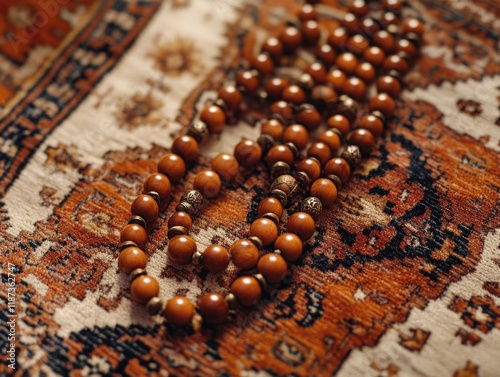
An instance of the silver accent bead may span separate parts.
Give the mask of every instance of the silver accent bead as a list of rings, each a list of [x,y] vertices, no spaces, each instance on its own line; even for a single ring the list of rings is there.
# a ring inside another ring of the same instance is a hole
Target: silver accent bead
[[[277,161],[279,162],[274,163],[271,169],[271,175],[272,179],[276,179],[278,177],[282,175],[287,174],[290,172],[290,166],[286,163],[281,161]]]
[[[277,177],[273,182],[271,186],[271,195],[276,190],[283,192],[286,196],[286,203],[292,203],[296,197],[299,191],[299,185],[297,179],[291,175],[287,174],[284,174]]]
[[[342,152],[340,156],[341,158],[345,159],[351,168],[351,170],[354,170],[359,164],[362,158],[361,152],[358,146],[352,145],[348,145]]]
[[[186,212],[190,215],[194,215],[204,208],[205,201],[201,193],[197,190],[189,190],[183,194],[180,200],[180,202],[176,209],[178,211],[182,211]]]
[[[189,230],[182,226],[174,226],[169,229],[167,235],[168,239],[171,239],[179,235],[187,235]]]
[[[146,222],[142,217],[138,216],[133,216],[129,219],[128,224],[136,224],[141,226],[144,228],[148,227]]]
[[[209,130],[207,124],[201,121],[199,121],[190,124],[186,132],[187,135],[191,136],[200,144],[206,141],[209,136]]]
[[[129,276],[130,282],[132,282],[138,277],[142,275],[146,275],[147,274],[146,270],[139,268],[137,268],[131,272]]]
[[[131,247],[138,247],[138,246],[135,242],[131,241],[126,241],[122,243],[121,243],[119,247],[119,251],[121,251],[126,248]]]
[[[323,206],[319,198],[315,197],[306,197],[302,202],[300,207],[300,211],[308,214],[316,220],[321,214],[323,207]]]
[[[163,307],[163,302],[157,297],[152,297],[148,302],[146,306],[147,310],[150,315],[154,315],[159,314]]]
[[[351,98],[346,95],[342,95],[339,100],[335,106],[334,110],[334,114],[339,114],[343,115],[348,119],[350,123],[353,123],[356,117],[358,109],[358,104],[355,100]]]

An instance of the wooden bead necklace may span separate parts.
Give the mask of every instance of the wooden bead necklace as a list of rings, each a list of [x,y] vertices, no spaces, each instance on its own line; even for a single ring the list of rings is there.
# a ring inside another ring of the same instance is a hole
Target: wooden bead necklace
[[[401,0],[383,0],[381,17],[376,19],[368,16],[378,11],[361,0],[354,0],[337,28],[328,31],[326,38],[318,22],[318,11],[313,5],[316,1],[303,5],[294,22],[290,22],[277,37],[270,37],[262,44],[260,53],[249,59],[249,67],[236,72],[235,85],[226,85],[219,90],[217,100],[200,111],[199,119],[188,127],[186,134],[175,138],[170,151],[158,161],[158,171],[145,180],[143,193],[134,200],[131,207],[132,216],[121,232],[118,264],[121,271],[130,276],[132,298],[140,304],[144,304],[152,315],[162,314],[168,323],[177,326],[208,324],[220,324],[227,321],[231,309],[238,304],[245,307],[255,305],[269,286],[278,286],[288,271],[287,264],[295,261],[302,255],[304,243],[314,235],[317,218],[323,210],[335,204],[338,191],[346,183],[363,156],[368,156],[395,111],[395,99],[402,90],[403,78],[417,54],[424,27],[421,21],[413,18],[401,20],[403,5]],[[196,306],[185,296],[174,296],[165,303],[159,298],[159,285],[156,279],[146,273],[147,257],[143,250],[148,238],[146,228],[157,220],[161,205],[169,202],[173,183],[179,182],[186,174],[187,165],[197,158],[200,144],[210,135],[222,132],[228,119],[238,113],[245,95],[249,101],[269,102],[269,117],[260,122],[261,134],[257,141],[242,140],[235,146],[233,155],[222,153],[212,159],[211,168],[197,172],[192,189],[185,192],[168,221],[168,257],[176,265],[197,264],[211,272],[222,272],[231,262],[242,271],[256,269],[256,273],[240,276],[233,281],[226,296],[215,293],[205,293],[200,297]],[[272,181],[268,195],[258,203],[256,220],[251,223],[248,237],[237,240],[228,248],[214,243],[201,252],[189,233],[193,225],[193,216],[201,212],[207,200],[215,199],[221,192],[223,182],[231,182],[237,175],[241,167],[252,168],[264,160],[269,168]],[[317,61],[310,64],[298,78],[272,76],[285,57],[301,47],[313,51]],[[377,92],[368,102],[368,113],[357,119],[359,102],[363,101],[371,84]],[[279,227],[285,206],[293,213],[287,219],[285,233],[279,234]],[[327,127],[310,142],[310,138],[322,123]],[[263,253],[263,249],[272,248],[273,252]],[[305,158],[300,157],[307,147]]]

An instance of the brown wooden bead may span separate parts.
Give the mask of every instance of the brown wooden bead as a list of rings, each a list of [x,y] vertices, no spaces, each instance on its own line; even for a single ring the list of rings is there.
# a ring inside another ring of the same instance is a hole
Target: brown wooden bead
[[[321,123],[322,119],[317,109],[312,106],[304,105],[299,109],[295,117],[295,121],[300,124],[304,125],[308,130],[312,131],[316,129]],[[334,93],[334,94],[336,98],[336,93]]]
[[[350,133],[348,137],[348,141],[350,144],[358,146],[360,150],[363,155],[367,155],[371,152],[375,145],[375,139],[372,133],[365,129],[359,128],[354,130]]]
[[[335,115],[329,117],[327,121],[327,125],[329,128],[333,128],[339,130],[343,136],[347,135],[351,128],[349,120],[343,115],[339,114],[335,114]]]
[[[306,95],[304,91],[297,85],[291,85],[289,86],[283,90],[282,95],[282,100],[289,102],[296,105],[300,105],[306,101]]]
[[[151,196],[147,195],[139,195],[132,204],[131,209],[132,215],[141,217],[149,224],[155,221],[158,217],[159,212],[159,208],[157,203]]]
[[[407,61],[403,58],[398,55],[393,55],[386,57],[383,63],[383,68],[385,72],[390,72],[388,71],[394,70],[398,72],[403,75],[407,73],[409,69],[409,65]]]
[[[243,97],[240,91],[236,86],[232,85],[228,85],[221,88],[218,93],[218,97],[223,100],[229,112],[236,112],[239,108],[239,107],[243,100]],[[208,124],[207,120],[200,119],[203,121]]]
[[[137,303],[141,304],[145,304],[152,298],[158,296],[159,290],[159,285],[156,279],[151,276],[147,275],[142,275],[134,279],[131,285],[131,293],[132,297]]]
[[[209,324],[220,324],[224,323],[227,319],[229,312],[229,306],[227,302],[222,295],[215,293],[208,293],[202,296],[201,296],[198,302],[198,309],[203,319],[203,321]]]
[[[383,132],[384,128],[384,124],[382,120],[378,117],[371,114],[366,114],[360,119],[359,123],[359,127],[367,130],[371,132],[374,137],[377,138],[381,136]]]
[[[376,76],[376,72],[374,67],[371,63],[365,62],[363,62],[356,67],[356,71],[355,72],[356,76],[363,80],[364,82],[368,84],[374,81]]]
[[[161,202],[164,202],[170,200],[171,190],[171,185],[170,181],[166,175],[160,173],[156,173],[151,175],[146,179],[143,192],[145,193],[153,191],[159,194]]]
[[[358,60],[354,54],[348,52],[340,54],[337,58],[336,63],[337,67],[345,73],[348,74],[353,74],[355,71],[358,64]]]
[[[234,265],[242,269],[249,269],[254,267],[257,263],[259,256],[259,251],[255,245],[251,241],[247,239],[240,239],[232,244],[229,250]]]
[[[294,117],[294,110],[293,108],[288,102],[284,101],[278,101],[273,103],[270,107],[270,113],[273,114],[279,115],[286,122],[290,122]]]
[[[412,59],[416,57],[418,53],[418,49],[415,44],[411,41],[407,39],[400,39],[396,42],[395,49],[396,53],[399,52],[403,52],[405,53]]]
[[[315,62],[306,67],[305,72],[306,73],[310,75],[316,84],[321,84],[325,82],[327,71],[324,65],[318,62]]]
[[[359,21],[355,14],[351,13],[346,13],[342,19],[341,22],[342,26],[351,34],[353,34],[358,30],[359,26]]]
[[[267,283],[272,284],[276,284],[282,281],[285,276],[287,272],[287,264],[285,260],[281,255],[273,253],[269,253],[262,256],[259,260],[257,267],[257,272],[263,275]]]
[[[421,20],[414,18],[409,18],[411,19],[407,19],[403,22],[402,29],[402,34],[405,35],[411,33],[417,34],[418,36],[422,36],[424,31],[424,24]]]
[[[342,50],[345,48],[345,44],[346,44],[349,37],[349,34],[345,28],[341,27],[334,29],[329,35],[328,38],[328,42],[331,46],[337,50]]]
[[[158,172],[163,174],[169,177],[172,182],[178,182],[184,175],[186,171],[186,165],[184,161],[181,156],[172,153],[168,153],[163,156],[160,160],[158,164]]]
[[[331,65],[335,62],[336,54],[334,49],[328,44],[323,44],[319,46],[318,46],[315,52],[315,54],[316,58],[323,62],[326,66],[330,66]]]
[[[329,146],[330,150],[331,150],[332,154],[336,154],[341,145],[341,140],[337,132],[334,131],[330,129],[327,129],[320,133],[317,138],[317,141],[322,142]]]
[[[359,55],[363,53],[370,45],[368,40],[363,36],[360,34],[356,34],[351,37],[348,40],[346,45],[348,50],[355,54]]]
[[[212,161],[211,167],[219,176],[223,181],[230,181],[235,178],[238,173],[239,165],[237,160],[234,156],[225,153],[221,153],[216,156]]]
[[[395,44],[395,40],[393,36],[388,32],[385,30],[381,30],[375,34],[372,40],[373,44],[379,47],[387,54],[391,53],[393,51]]]
[[[278,38],[272,37],[268,39],[267,39],[262,46],[262,51],[265,52],[275,60],[278,60],[283,54],[283,52],[284,48],[282,43]]]
[[[234,281],[231,285],[230,289],[233,294],[241,305],[246,307],[251,306],[257,303],[260,299],[262,295],[262,289],[258,281],[254,277],[246,276],[241,276]]]
[[[196,242],[190,237],[186,235],[179,235],[172,238],[169,243],[167,253],[168,251],[169,259],[174,263],[180,265],[185,265],[191,263],[193,254],[196,252],[197,248]]]
[[[256,237],[260,238],[262,242],[263,246],[268,246],[274,243],[278,235],[278,229],[275,223],[271,220],[267,218],[257,218],[251,225],[249,234]]]
[[[290,216],[287,222],[287,230],[288,232],[296,234],[302,241],[306,241],[312,237],[315,231],[315,223],[313,218],[308,214],[304,212],[296,212]]]
[[[289,86],[289,82],[288,80],[284,78],[275,77],[267,80],[264,86],[264,89],[268,95],[269,98],[273,100],[280,98],[284,89]]]
[[[372,18],[364,18],[361,22],[359,26],[361,34],[368,38],[372,38],[375,34],[377,32],[380,30],[380,26],[378,22],[377,22]]]
[[[273,213],[279,218],[281,218],[283,212],[283,208],[281,202],[277,199],[273,197],[267,197],[263,199],[259,203],[258,207],[257,212],[258,217],[262,217],[264,214],[269,213]]]
[[[229,251],[221,245],[212,244],[207,247],[203,253],[202,264],[208,271],[215,272],[223,271],[228,265],[230,260]]]
[[[299,151],[305,148],[309,140],[309,134],[307,130],[303,125],[299,124],[292,124],[286,128],[283,134],[283,141],[292,143],[296,146]]]
[[[303,22],[302,25],[302,34],[304,42],[312,45],[317,43],[320,37],[321,33],[321,31],[318,24],[315,20],[308,20],[310,21]]]
[[[275,141],[280,140],[284,132],[285,128],[282,123],[275,119],[265,120],[261,125],[261,134],[266,134],[271,136]]]
[[[335,185],[331,180],[324,178],[320,178],[312,183],[310,191],[310,195],[316,197],[320,200],[324,207],[331,207],[335,203],[337,196],[337,189]]]
[[[250,94],[255,94],[260,84],[257,75],[250,71],[238,71],[236,75],[236,82],[238,86],[246,92]]]
[[[280,33],[279,38],[283,45],[286,51],[289,52],[293,51],[297,48],[302,44],[302,39],[303,39],[301,31],[295,27],[291,26],[288,26]]]
[[[202,170],[195,177],[193,186],[197,190],[201,192],[201,194],[208,198],[213,198],[217,197],[220,193],[221,187],[221,182],[220,178],[218,174],[212,170]]]
[[[279,236],[275,241],[274,248],[280,250],[282,257],[288,262],[295,262],[302,254],[303,249],[303,245],[302,241],[296,234],[290,233],[284,233]]]
[[[311,180],[315,180],[316,179],[320,176],[321,172],[321,166],[319,162],[315,159],[311,158],[307,158],[302,160],[297,164],[297,170],[300,171],[304,172],[308,175]]]
[[[372,98],[369,103],[369,107],[370,111],[380,111],[384,116],[387,120],[391,118],[395,111],[396,106],[394,101],[392,97],[386,93],[380,93]]]
[[[314,157],[318,159],[322,164],[324,164],[330,159],[332,152],[328,145],[322,142],[316,142],[312,144],[311,145],[307,152],[307,156],[310,157]]]
[[[353,76],[347,79],[344,84],[342,89],[343,93],[356,100],[361,100],[365,97],[366,93],[366,84],[361,80],[357,77]]]
[[[236,146],[234,152],[234,156],[237,160],[240,165],[246,167],[252,167],[256,165],[260,160],[262,156],[262,152],[261,148],[258,143],[250,140],[241,140]]]
[[[274,64],[270,56],[264,53],[262,53],[252,58],[250,62],[251,66],[255,69],[262,75],[268,75],[272,73],[274,69]]]
[[[364,60],[368,62],[374,66],[374,67],[378,67],[384,62],[385,58],[385,54],[381,48],[376,46],[373,46],[364,51],[363,56]]]
[[[401,12],[402,11],[402,7],[403,5],[401,0],[384,0],[383,2],[383,6],[386,11],[395,13],[397,14]]]
[[[193,161],[198,156],[199,148],[198,143],[193,137],[186,135],[182,135],[184,136],[179,136],[175,138],[172,147],[172,152],[179,155],[186,161]]]
[[[125,243],[123,242],[129,241],[134,242],[138,247],[142,249],[146,245],[148,237],[146,229],[141,226],[137,224],[127,224],[122,230],[120,234],[120,243]]]
[[[350,4],[348,8],[351,13],[353,13],[356,17],[361,18],[365,17],[369,10],[367,3],[363,0],[353,0]]]
[[[326,82],[333,86],[334,90],[340,91],[342,88],[344,83],[347,78],[346,74],[342,71],[339,69],[334,69],[329,71],[326,77]]]
[[[295,159],[294,153],[292,151],[289,146],[283,145],[274,145],[268,152],[266,157],[266,161],[269,167],[271,167],[277,162],[286,162],[289,166],[292,165]]]
[[[168,227],[171,228],[175,226],[181,226],[185,228],[189,231],[191,229],[192,225],[192,219],[190,215],[188,213],[180,211],[176,211],[178,212],[173,213],[169,219],[168,222]]]
[[[168,322],[174,325],[179,326],[185,326],[191,323],[195,313],[195,308],[193,303],[188,298],[181,296],[175,296],[168,300],[163,312],[163,314]]]
[[[311,20],[316,20],[317,18],[317,12],[314,7],[310,4],[304,4],[301,8],[297,15],[299,19],[303,22]]]
[[[394,97],[398,97],[401,92],[401,85],[399,81],[395,78],[391,76],[387,75],[378,78],[376,83],[377,91],[380,93],[387,93],[391,96]]]
[[[341,179],[342,183],[346,182],[350,179],[351,170],[350,166],[345,159],[339,157],[335,157],[328,161],[324,168],[325,175],[335,175]]]
[[[126,274],[130,274],[134,270],[139,268],[144,269],[147,264],[147,256],[140,248],[133,246],[123,249],[120,253],[118,259],[118,265],[120,270]]]

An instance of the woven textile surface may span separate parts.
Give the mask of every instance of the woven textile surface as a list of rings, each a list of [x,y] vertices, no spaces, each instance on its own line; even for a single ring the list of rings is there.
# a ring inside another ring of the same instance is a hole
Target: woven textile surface
[[[500,2],[493,0],[410,0],[405,12],[427,22],[420,55],[405,79],[405,86],[395,114],[373,152],[360,165],[339,194],[338,202],[319,217],[315,234],[279,289],[270,289],[256,307],[236,310],[233,320],[225,326],[178,329],[149,314],[130,299],[128,278],[117,269],[119,233],[130,217],[130,205],[161,156],[168,152],[174,137],[184,131],[223,84],[232,81],[244,54],[254,53],[265,37],[279,33],[284,21],[300,7],[299,2],[283,0],[172,0],[168,1],[78,0],[1,0],[0,7],[0,259],[2,281],[0,295],[0,375],[33,376],[332,376],[413,376],[500,377]],[[211,158],[220,152],[232,153],[235,144],[244,137],[256,140],[260,132],[255,123],[264,116],[257,106],[202,147],[196,164],[173,190],[172,201],[149,230],[148,272],[159,280],[162,299],[182,294],[194,300],[207,290],[223,293],[239,272],[234,267],[224,274],[209,273],[193,266],[180,267],[168,262],[167,219],[198,171],[210,166]],[[264,163],[253,169],[244,169],[196,219],[192,232],[201,251],[213,241],[227,246],[248,234],[249,224],[256,218],[258,201],[267,195],[271,179]],[[333,28],[345,11],[347,1],[324,1],[320,10]],[[302,67],[307,62],[307,51],[293,63]]]

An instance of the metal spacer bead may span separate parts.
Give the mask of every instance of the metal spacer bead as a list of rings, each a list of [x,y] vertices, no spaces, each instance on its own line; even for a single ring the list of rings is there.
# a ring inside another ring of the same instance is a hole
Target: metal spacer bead
[[[201,121],[197,121],[199,122],[191,123],[187,130],[186,134],[193,137],[196,141],[200,144],[206,141],[209,135],[209,131],[208,127],[206,123]]]
[[[297,147],[294,143],[290,142],[287,142],[283,144],[288,147],[289,147],[292,152],[294,156],[296,159],[299,152]]]
[[[261,148],[264,156],[267,155],[268,151],[274,146],[274,140],[271,135],[265,134],[261,134],[258,139],[257,142]]]
[[[257,98],[259,98],[261,100],[266,101],[269,97],[268,93],[263,89],[259,89],[257,92]]]
[[[148,302],[146,306],[147,309],[149,314],[151,315],[155,315],[159,314],[163,307],[163,302],[157,297],[152,297]]]
[[[192,264],[195,265],[200,265],[202,261],[203,255],[203,253],[199,251],[197,251],[193,254],[192,259]]]
[[[275,189],[271,191],[270,196],[271,196],[279,200],[283,207],[286,207],[288,201],[286,193],[284,191],[277,189]]]
[[[186,202],[180,202],[176,207],[176,211],[179,212],[185,212],[192,216],[193,215],[195,214],[195,211],[192,205]]]
[[[169,229],[167,235],[168,239],[171,239],[177,236],[182,235],[187,235],[189,230],[182,226],[174,226]]]
[[[398,81],[403,87],[403,79],[401,73],[395,70],[391,70],[387,72],[387,75],[392,77],[398,80]]]
[[[411,61],[410,57],[407,53],[403,51],[399,51],[396,55],[403,59],[409,64],[411,63]]]
[[[279,162],[274,163],[271,169],[271,178],[274,179],[281,175],[290,173],[290,166],[286,163],[281,161],[277,161]]]
[[[146,222],[142,217],[138,216],[133,216],[129,219],[128,224],[136,224],[141,226],[144,228],[148,227]]]
[[[131,247],[138,247],[138,246],[135,242],[131,241],[126,241],[122,243],[121,244],[119,247],[119,251],[121,251],[126,248]]]
[[[256,246],[258,250],[261,250],[263,248],[263,244],[261,239],[259,237],[253,236],[248,237],[248,239]]]
[[[266,218],[270,219],[279,227],[280,219],[275,213],[269,212],[262,215],[262,218]]]
[[[306,189],[309,185],[311,180],[309,176],[306,172],[302,171],[299,171],[295,173],[295,177],[299,183],[299,184],[302,189]]]
[[[328,175],[327,174],[326,178],[333,182],[335,185],[337,189],[337,191],[340,191],[342,187],[342,182],[340,178],[336,175],[332,174]]]
[[[270,114],[269,119],[274,119],[280,122],[281,124],[286,125],[288,123],[281,115],[273,113],[274,114]]]
[[[372,110],[371,115],[372,115],[378,118],[385,124],[385,119],[386,121],[385,117],[382,112],[381,112],[377,110],[373,111]]]
[[[338,135],[340,140],[343,140],[344,136],[341,131],[337,128],[329,128],[329,130],[330,130]],[[312,158],[314,158],[313,156]]]
[[[314,87],[315,83],[311,75],[307,73],[304,73],[299,77],[298,84],[303,90],[309,91]]]
[[[201,329],[203,322],[203,320],[200,314],[199,313],[195,313],[192,320],[192,327],[195,332],[199,332]]]
[[[237,300],[233,293],[229,293],[225,296],[224,300],[228,303],[230,308],[235,308],[237,305]]]
[[[253,277],[258,281],[261,286],[262,289],[265,290],[267,289],[267,283],[263,275],[259,273],[258,274],[254,274]]]
[[[158,193],[154,191],[150,191],[145,194],[148,195],[152,197],[157,203],[159,206],[160,204],[160,197]]]
[[[348,163],[351,168],[351,170],[354,170],[359,164],[362,158],[362,156],[359,147],[354,145],[348,145],[342,152],[340,157],[345,159]]]
[[[275,254],[281,255],[282,253],[280,249],[275,249],[271,252]]]
[[[404,38],[408,40],[415,45],[415,47],[419,48],[421,44],[421,38],[416,34],[411,32],[404,35]]]
[[[137,268],[131,272],[129,277],[130,281],[131,282],[132,282],[138,277],[142,275],[146,275],[147,274],[146,270],[139,268]]]
[[[386,27],[386,31],[394,36],[397,36],[399,32],[399,29],[397,25],[391,24]]]
[[[306,197],[302,202],[300,208],[301,212],[303,212],[307,213],[316,220],[321,214],[322,210],[323,210],[323,206],[320,199],[316,197]]]
[[[222,100],[223,99],[218,98],[214,101],[214,105],[218,106],[219,107],[227,114],[228,111],[226,103]]]
[[[344,115],[348,119],[351,124],[353,123],[356,117],[359,105],[355,100],[350,97],[346,95],[341,95],[338,102],[334,107],[334,113]]]

